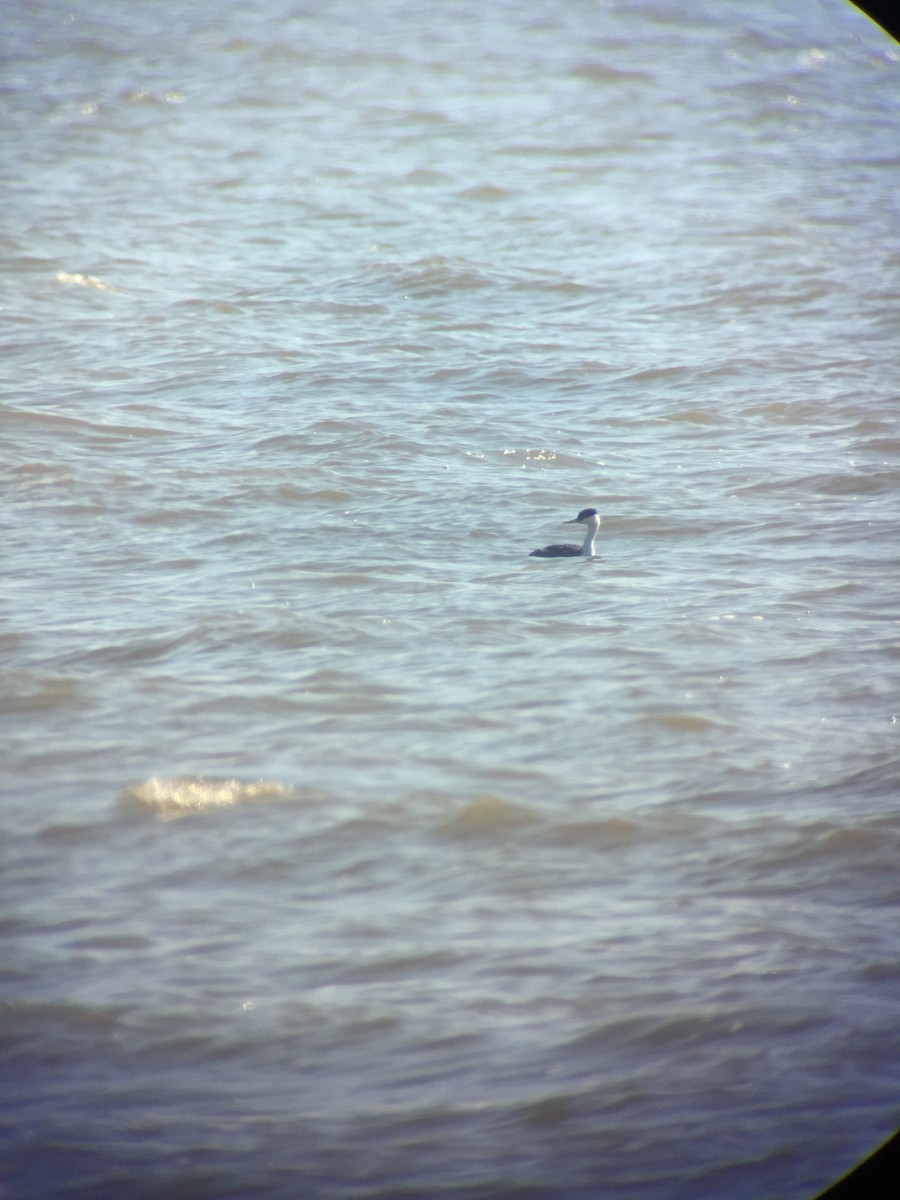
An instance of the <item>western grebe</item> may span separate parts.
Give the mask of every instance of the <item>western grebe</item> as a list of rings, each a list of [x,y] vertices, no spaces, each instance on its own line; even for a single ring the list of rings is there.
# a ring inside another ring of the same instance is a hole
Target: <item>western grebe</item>
[[[600,517],[595,508],[587,508],[579,512],[576,518],[563,524],[584,524],[587,528],[582,546],[567,544],[556,544],[533,550],[529,556],[544,557],[590,557],[594,555],[594,543],[600,524]]]

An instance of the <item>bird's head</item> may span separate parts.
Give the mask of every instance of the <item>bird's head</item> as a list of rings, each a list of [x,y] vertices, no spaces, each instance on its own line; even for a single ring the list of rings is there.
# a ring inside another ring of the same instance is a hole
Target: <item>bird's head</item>
[[[599,514],[595,508],[587,508],[580,511],[574,519],[564,522],[564,524],[586,524],[599,523]]]

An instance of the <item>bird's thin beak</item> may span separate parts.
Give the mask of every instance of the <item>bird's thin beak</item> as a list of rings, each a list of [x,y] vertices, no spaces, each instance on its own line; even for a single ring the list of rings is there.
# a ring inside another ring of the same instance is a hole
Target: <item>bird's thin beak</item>
[[[575,524],[579,523],[578,518],[574,519],[568,520],[562,523],[563,524]]]

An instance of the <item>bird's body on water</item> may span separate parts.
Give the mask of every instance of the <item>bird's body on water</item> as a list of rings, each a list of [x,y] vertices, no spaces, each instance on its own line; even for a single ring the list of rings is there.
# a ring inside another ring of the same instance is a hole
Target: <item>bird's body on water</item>
[[[533,550],[529,556],[553,558],[562,557],[594,557],[594,543],[600,524],[600,516],[595,508],[588,508],[580,511],[575,518],[563,524],[582,524],[586,526],[586,532],[582,545],[564,544],[554,544]]]

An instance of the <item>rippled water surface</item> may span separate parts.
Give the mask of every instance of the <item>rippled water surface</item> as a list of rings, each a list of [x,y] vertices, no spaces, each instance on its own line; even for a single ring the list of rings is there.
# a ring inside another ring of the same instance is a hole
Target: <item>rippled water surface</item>
[[[5,9],[2,244],[2,683],[2,1194],[15,1200],[639,1197],[643,1200],[804,1200],[900,1125],[900,817],[898,552],[900,267],[898,228],[900,58],[895,44],[847,3],[555,3],[149,3],[70,5],[48,0]],[[543,560],[528,556],[588,505],[603,513],[597,559]]]

